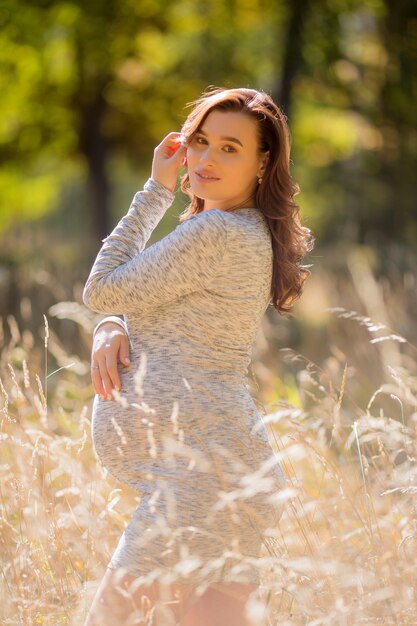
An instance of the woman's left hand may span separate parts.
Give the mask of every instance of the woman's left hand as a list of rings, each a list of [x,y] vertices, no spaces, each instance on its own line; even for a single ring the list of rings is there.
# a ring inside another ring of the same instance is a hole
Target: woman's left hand
[[[93,387],[96,394],[100,394],[103,399],[113,400],[112,390],[115,389],[121,392],[121,384],[117,366],[119,359],[123,366],[130,366],[129,351],[129,341],[128,336],[120,325],[111,321],[104,321],[95,332],[93,336],[93,343],[91,357],[91,375]]]
[[[174,191],[177,178],[180,167],[186,155],[186,146],[181,144],[181,133],[177,132],[170,132],[154,150],[154,156],[152,166],[152,178],[166,187],[171,191]]]

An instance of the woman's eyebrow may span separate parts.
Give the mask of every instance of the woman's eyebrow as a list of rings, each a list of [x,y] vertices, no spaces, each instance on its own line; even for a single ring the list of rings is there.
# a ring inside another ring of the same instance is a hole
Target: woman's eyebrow
[[[242,147],[243,147],[243,145],[240,140],[234,137],[230,136],[223,136],[219,139],[236,143]],[[197,131],[197,132],[206,136],[207,136],[207,133],[203,130],[201,129]]]

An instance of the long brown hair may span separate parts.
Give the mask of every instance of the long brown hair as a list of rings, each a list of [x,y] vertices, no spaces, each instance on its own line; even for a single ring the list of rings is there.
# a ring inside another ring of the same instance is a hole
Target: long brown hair
[[[270,229],[273,252],[273,269],[271,289],[271,303],[280,314],[291,314],[292,303],[301,295],[305,281],[311,272],[301,262],[306,253],[313,248],[314,238],[309,229],[301,225],[300,209],[293,199],[300,190],[298,184],[294,182],[290,174],[290,134],[285,116],[269,95],[261,91],[245,88],[224,89],[216,87],[204,92],[199,98],[190,104],[193,108],[182,126],[182,132],[186,146],[190,143],[210,112],[216,109],[221,111],[242,112],[256,119],[257,123],[260,153],[269,151],[268,162],[260,184],[255,191],[255,205],[264,215]],[[205,201],[195,196],[190,187],[188,172],[181,179],[181,190],[190,197],[191,202],[180,216],[180,222],[203,210]]]

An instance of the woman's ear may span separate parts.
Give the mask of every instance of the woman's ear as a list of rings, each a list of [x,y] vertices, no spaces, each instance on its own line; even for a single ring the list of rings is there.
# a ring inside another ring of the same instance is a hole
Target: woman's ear
[[[262,153],[262,155],[260,165],[257,176],[261,178],[264,175],[269,158],[271,152],[267,151]]]

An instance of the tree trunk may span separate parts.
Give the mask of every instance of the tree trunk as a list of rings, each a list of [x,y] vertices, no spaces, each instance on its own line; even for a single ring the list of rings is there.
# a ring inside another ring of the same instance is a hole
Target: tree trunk
[[[289,11],[288,23],[286,31],[286,38],[284,48],[281,77],[273,93],[273,97],[289,120],[291,116],[292,88],[294,79],[297,74],[302,63],[302,55],[303,31],[309,9],[309,0],[292,0],[292,2],[288,3]]]
[[[107,143],[101,132],[104,113],[107,106],[100,89],[93,100],[85,105],[81,113],[81,126],[79,134],[80,148],[87,161],[88,167],[88,184],[92,209],[92,226],[94,234],[100,241],[110,233],[109,199],[109,184],[106,166],[107,154]]]

